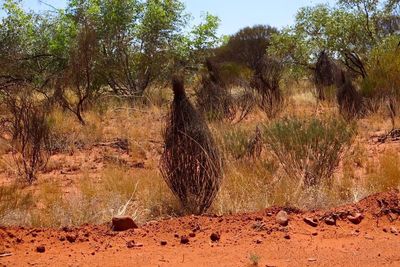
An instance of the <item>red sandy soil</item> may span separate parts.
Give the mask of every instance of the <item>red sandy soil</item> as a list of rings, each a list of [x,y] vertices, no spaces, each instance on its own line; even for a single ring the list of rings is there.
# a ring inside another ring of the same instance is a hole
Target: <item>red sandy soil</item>
[[[0,266],[210,266],[251,266],[252,262],[249,258],[258,259],[258,266],[400,266],[400,225],[400,191],[392,191],[371,196],[355,204],[327,210],[304,212],[293,209],[285,209],[289,215],[289,223],[287,227],[280,226],[276,221],[276,214],[282,209],[274,208],[254,213],[226,216],[189,216],[148,223],[137,229],[113,233],[108,225],[94,226],[89,225],[76,228],[50,229],[0,228]],[[364,218],[359,225],[349,221],[348,214],[361,213]],[[304,222],[304,218],[318,218],[318,226],[312,227]],[[327,217],[337,218],[336,226],[329,226],[324,222]],[[212,243],[210,236],[214,233],[220,234],[220,240]],[[181,244],[181,236],[188,236],[189,244]],[[37,252],[38,246],[44,246],[45,252]],[[161,241],[167,242],[162,246]]]

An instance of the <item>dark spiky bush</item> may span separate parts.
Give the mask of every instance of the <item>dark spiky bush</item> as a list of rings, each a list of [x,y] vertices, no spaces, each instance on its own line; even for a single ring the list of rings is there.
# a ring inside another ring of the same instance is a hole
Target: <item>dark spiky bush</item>
[[[347,119],[352,119],[357,117],[361,115],[363,111],[363,100],[358,91],[354,87],[349,77],[342,71],[341,76],[341,85],[338,89],[337,94],[337,100],[339,107],[340,113]]]
[[[271,58],[265,57],[258,65],[255,71],[254,76],[250,84],[252,88],[254,88],[260,97],[259,105],[266,113],[268,117],[272,118],[276,116],[282,108],[283,100],[282,94],[280,88],[280,82],[282,78],[283,72],[283,68],[282,64],[278,61]]]
[[[180,201],[185,211],[196,214],[200,214],[208,210],[219,189],[222,177],[222,166],[220,156],[208,127],[204,119],[187,99],[184,88],[183,81],[178,78],[173,78],[173,87],[174,97],[164,134],[165,146],[160,166],[163,177],[170,188]]]
[[[206,63],[207,72],[203,74],[200,86],[196,93],[197,99],[197,105],[198,109],[206,115],[208,119],[213,120],[219,120],[224,119],[233,120],[235,116],[234,102],[233,98],[226,85],[221,77],[219,67],[214,63],[210,60],[207,60]]]
[[[252,90],[250,90],[246,88],[247,89],[235,99],[235,102],[237,114],[237,118],[236,123],[238,123],[245,119],[253,110],[256,106],[257,104],[257,100]]]
[[[315,68],[314,76],[314,80],[317,90],[317,95],[318,99],[322,101],[326,100],[327,96],[327,89],[330,87],[337,86],[338,82],[338,73],[340,74],[339,68],[329,57],[326,51],[322,51],[319,56]]]
[[[299,188],[319,185],[323,182],[329,182],[335,169],[337,168],[341,155],[345,148],[349,145],[354,133],[354,127],[339,119],[332,119],[322,120],[314,118],[310,120],[303,120],[295,118],[286,118],[265,127],[263,138],[266,144],[278,159],[289,178],[293,179],[299,186]]]

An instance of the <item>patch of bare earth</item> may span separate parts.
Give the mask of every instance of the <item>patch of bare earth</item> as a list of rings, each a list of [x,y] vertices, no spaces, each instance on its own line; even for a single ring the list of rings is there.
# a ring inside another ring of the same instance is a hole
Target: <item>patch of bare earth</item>
[[[358,203],[328,210],[319,210],[311,212],[304,212],[293,209],[284,209],[288,216],[288,226],[281,226],[276,219],[276,214],[282,209],[272,208],[260,212],[220,217],[216,216],[190,216],[146,223],[137,229],[114,233],[107,225],[96,226],[88,225],[77,228],[49,229],[0,228],[0,266],[247,266],[258,264],[258,266],[400,266],[400,191],[392,191],[371,196]]]

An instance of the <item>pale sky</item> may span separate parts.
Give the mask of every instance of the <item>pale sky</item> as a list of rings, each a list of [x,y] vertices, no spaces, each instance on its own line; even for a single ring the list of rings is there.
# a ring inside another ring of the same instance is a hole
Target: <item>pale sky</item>
[[[201,15],[205,12],[209,12],[214,15],[216,15],[221,19],[221,23],[219,31],[220,34],[232,34],[236,32],[240,29],[247,26],[252,26],[256,24],[266,24],[280,28],[289,25],[293,23],[296,12],[300,7],[314,5],[321,3],[326,3],[333,4],[336,0],[183,0],[189,13],[194,17],[194,23],[198,22]],[[57,8],[63,8],[66,4],[66,0],[23,0],[23,4],[27,9],[42,10],[49,9],[49,6],[40,2],[44,2]]]

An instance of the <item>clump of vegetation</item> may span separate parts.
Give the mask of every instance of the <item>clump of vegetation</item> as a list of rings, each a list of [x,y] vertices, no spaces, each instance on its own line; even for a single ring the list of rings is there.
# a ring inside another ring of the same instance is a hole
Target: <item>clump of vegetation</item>
[[[5,225],[7,222],[15,220],[17,221],[20,220],[19,223],[23,223],[27,221],[22,221],[20,217],[26,217],[26,211],[31,208],[34,202],[33,195],[29,192],[24,192],[20,186],[16,184],[5,186],[0,186],[0,225]]]
[[[362,114],[363,110],[363,100],[358,91],[354,87],[350,79],[346,75],[342,70],[341,85],[337,92],[337,99],[339,107],[340,113],[347,119],[357,118],[356,117]]]
[[[317,90],[317,95],[318,99],[322,101],[326,100],[329,95],[327,95],[329,87],[337,86],[340,76],[340,70],[334,62],[329,58],[328,54],[325,50],[320,53],[315,67],[314,76],[314,80]]]
[[[221,136],[219,141],[221,149],[225,152],[225,157],[231,157],[234,159],[240,159],[246,156],[248,145],[249,147],[250,132],[243,128],[239,126],[235,126],[229,130],[224,127],[221,131]]]
[[[18,168],[19,174],[23,177],[25,181],[31,184],[37,179],[36,175],[39,170],[45,167],[49,158],[48,147],[49,127],[47,119],[47,113],[43,107],[37,106],[27,97],[21,98],[10,98],[7,103],[11,113],[11,122],[8,126],[8,129],[12,137],[12,146],[14,151],[15,161]]]
[[[260,257],[258,254],[252,253],[249,255],[249,259],[250,261],[252,266],[257,266],[259,265]]]
[[[368,66],[368,77],[361,82],[361,93],[369,102],[369,106],[372,111],[376,111],[385,104],[388,104],[389,110],[393,118],[399,111],[398,105],[400,98],[400,79],[398,73],[400,73],[400,59],[398,55],[400,48],[398,38],[391,37],[386,39],[378,46],[372,50],[371,55],[370,63]]]
[[[179,199],[184,209],[191,213],[200,214],[206,211],[211,205],[219,189],[222,178],[222,165],[218,150],[216,146],[206,123],[203,118],[188,100],[186,96],[183,81],[178,78],[173,78],[173,84],[174,98],[164,134],[165,145],[161,160],[161,171],[165,180],[172,191]]]
[[[338,165],[341,156],[344,150],[351,142],[354,132],[354,128],[343,121],[339,119],[331,119],[323,120],[315,118],[309,120],[305,120],[294,118],[286,118],[265,127],[264,132],[264,141],[277,158],[288,176],[297,182],[299,189],[304,187],[311,187],[319,185],[323,182],[330,182],[333,174]]]
[[[398,155],[396,151],[389,151],[379,157],[379,163],[378,168],[374,167],[372,169],[373,170],[368,176],[367,183],[368,181],[368,186],[371,192],[381,192],[395,188],[400,188],[400,160]],[[374,166],[377,164],[374,162]]]
[[[199,109],[206,115],[208,119],[213,120],[219,120],[224,119],[233,120],[235,116],[234,102],[233,98],[224,82],[221,77],[219,67],[209,59],[206,61],[207,73],[203,74],[200,87],[196,92],[197,100],[197,105]]]
[[[257,66],[255,70],[254,76],[251,82],[251,86],[256,90],[261,99],[259,103],[261,108],[265,111],[267,115],[271,118],[275,117],[282,108],[283,101],[283,97],[280,88],[280,82],[282,78],[283,74],[283,66],[278,60],[267,57],[264,57]]]

